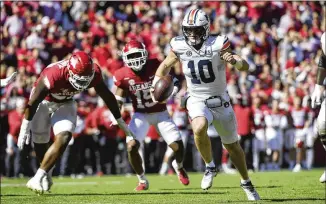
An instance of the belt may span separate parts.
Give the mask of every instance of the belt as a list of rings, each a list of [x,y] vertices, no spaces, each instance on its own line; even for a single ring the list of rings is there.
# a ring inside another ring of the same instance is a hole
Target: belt
[[[226,108],[230,106],[230,102],[226,101],[220,96],[214,96],[207,98],[205,101],[205,103],[208,108],[216,108],[224,106]]]

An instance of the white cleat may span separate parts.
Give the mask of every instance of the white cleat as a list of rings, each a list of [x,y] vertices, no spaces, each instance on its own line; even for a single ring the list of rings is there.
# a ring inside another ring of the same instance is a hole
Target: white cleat
[[[45,175],[42,179],[42,186],[44,191],[50,192],[50,190],[53,184],[52,177],[49,175]]]
[[[321,183],[325,183],[326,181],[326,171],[324,171],[324,173],[322,175],[319,180]]]
[[[259,195],[256,191],[253,185],[252,184],[250,180],[249,182],[248,182],[244,184],[241,183],[240,185],[246,194],[248,199],[248,200],[253,201],[260,200],[260,196]]]
[[[298,173],[296,172],[300,172],[302,168],[301,165],[302,164],[296,164],[292,171],[293,172]]]
[[[41,193],[42,195],[44,191],[43,189],[41,180],[43,179],[43,176],[40,180],[40,178],[32,177],[34,178],[32,178],[27,182],[26,187],[31,190],[40,195]]]
[[[211,188],[213,182],[213,178],[217,175],[217,171],[216,167],[206,167],[206,168],[203,179],[202,178],[201,187],[204,190],[209,190],[207,189]]]

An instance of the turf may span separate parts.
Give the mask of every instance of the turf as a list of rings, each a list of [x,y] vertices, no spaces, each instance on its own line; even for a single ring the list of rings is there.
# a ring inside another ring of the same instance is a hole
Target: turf
[[[166,176],[150,175],[147,176],[150,182],[150,190],[143,192],[134,192],[133,190],[136,185],[137,181],[136,177],[116,176],[94,177],[87,177],[82,179],[60,178],[55,178],[52,192],[39,196],[28,190],[25,186],[27,179],[7,179],[3,178],[1,182],[1,203],[19,204],[40,203],[53,203],[57,204],[64,203],[82,203],[89,204],[96,203],[100,204],[105,203],[112,203],[116,204],[123,203],[160,203],[158,204],[170,203],[174,204],[181,203],[194,203],[198,204],[207,203],[240,203],[247,202],[245,194],[239,186],[239,177],[235,175],[218,174],[214,181],[213,187],[207,191],[200,190],[200,183],[202,174],[192,173],[190,176],[191,182],[189,186],[185,187],[180,184],[175,175]],[[251,174],[251,178],[263,200],[259,202],[292,203],[325,203],[325,184],[318,183],[319,178],[322,173],[322,168],[310,171],[306,171],[299,173],[293,173],[288,171],[255,173]]]

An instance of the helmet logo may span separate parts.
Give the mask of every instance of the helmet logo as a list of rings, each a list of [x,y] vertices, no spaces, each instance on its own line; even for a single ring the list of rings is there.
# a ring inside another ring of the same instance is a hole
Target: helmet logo
[[[135,80],[131,79],[128,81],[131,86],[135,85]]]
[[[72,57],[70,61],[72,67],[75,69],[78,61],[73,57]]]

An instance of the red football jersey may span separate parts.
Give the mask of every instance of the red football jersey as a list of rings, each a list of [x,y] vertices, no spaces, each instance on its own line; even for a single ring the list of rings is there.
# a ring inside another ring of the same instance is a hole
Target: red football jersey
[[[44,79],[44,83],[47,87],[49,89],[50,93],[46,98],[46,100],[56,102],[64,102],[72,99],[72,97],[76,94],[80,93],[81,91],[75,89],[70,83],[68,79],[69,75],[67,66],[68,60],[63,60],[49,65],[42,71],[41,75],[35,84],[35,86],[42,77]],[[94,64],[94,68],[95,74],[93,79],[88,88],[91,88],[95,86],[100,82],[103,80],[100,68],[97,64]]]
[[[166,104],[154,103],[150,95],[150,88],[152,84],[152,80],[154,79],[155,73],[160,64],[160,62],[156,59],[149,59],[144,66],[142,71],[144,71],[139,75],[135,74],[135,73],[132,69],[128,67],[124,67],[116,71],[114,75],[114,81],[116,86],[124,90],[127,94],[127,95],[131,97],[133,106],[135,112],[146,113],[150,113],[161,112],[166,110]]]

